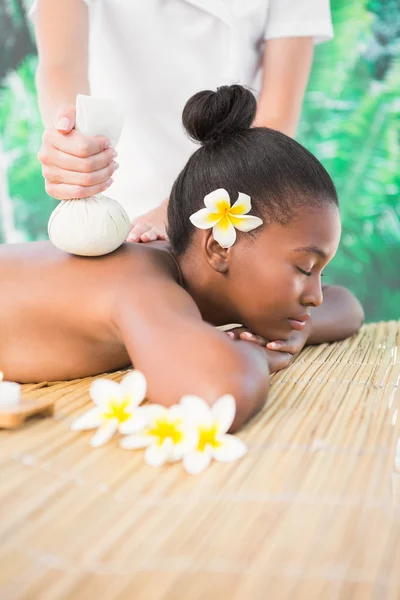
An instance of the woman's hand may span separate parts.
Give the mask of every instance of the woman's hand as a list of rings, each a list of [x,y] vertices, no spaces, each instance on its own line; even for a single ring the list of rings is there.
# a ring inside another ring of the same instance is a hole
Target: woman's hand
[[[265,348],[268,361],[269,367],[271,373],[284,369],[292,362],[294,357],[303,349],[307,341],[311,331],[311,317],[306,323],[305,328],[301,331],[293,331],[288,340],[283,340],[269,341],[265,338],[254,334],[244,327],[237,327],[225,333],[232,339],[247,341],[253,343]]]
[[[288,340],[279,340],[268,342],[266,345],[267,348],[274,351],[279,351],[288,352],[294,356],[300,353],[304,347],[307,342],[311,332],[312,326],[311,316],[306,322],[305,328],[301,331],[293,330],[293,331]]]
[[[106,136],[86,136],[74,129],[76,114],[75,105],[64,105],[58,111],[55,127],[46,129],[43,134],[42,145],[37,155],[42,165],[42,172],[46,182],[45,188],[47,193],[56,199],[63,200],[88,197],[105,191],[112,183],[112,175],[119,165],[113,160],[117,155]]]
[[[278,351],[270,350],[266,347],[268,340],[260,336],[255,335],[243,327],[238,327],[225,332],[231,339],[245,341],[256,344],[264,348],[268,363],[270,374],[274,373],[287,367],[291,363],[293,356],[291,353],[283,351]]]

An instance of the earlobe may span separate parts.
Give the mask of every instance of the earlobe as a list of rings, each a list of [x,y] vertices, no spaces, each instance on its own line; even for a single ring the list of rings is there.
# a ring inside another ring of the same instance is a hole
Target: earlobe
[[[223,274],[227,273],[229,269],[230,248],[222,248],[217,241],[216,243],[211,230],[212,229],[204,231],[202,243],[202,248],[206,259],[210,266],[216,271]]]

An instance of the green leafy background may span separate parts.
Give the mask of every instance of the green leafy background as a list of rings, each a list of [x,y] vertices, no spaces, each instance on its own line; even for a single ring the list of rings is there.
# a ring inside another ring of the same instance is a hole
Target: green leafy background
[[[367,322],[400,318],[400,61],[400,0],[330,0],[336,39],[316,48],[315,58],[297,138],[321,160],[333,178],[339,193],[343,231],[338,253],[326,269],[324,283],[346,285],[364,305]],[[45,193],[40,165],[36,156],[41,144],[42,126],[38,110],[34,79],[37,60],[32,32],[25,16],[28,0],[0,0],[0,38],[3,42],[0,57],[0,242],[13,242],[46,239],[48,218],[56,202]]]

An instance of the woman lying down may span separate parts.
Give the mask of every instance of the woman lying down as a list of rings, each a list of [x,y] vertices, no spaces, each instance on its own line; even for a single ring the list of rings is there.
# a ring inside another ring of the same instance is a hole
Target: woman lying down
[[[267,399],[270,374],[289,365],[293,358],[305,345],[341,340],[357,332],[364,320],[362,305],[346,288],[320,285],[323,268],[334,258],[340,241],[341,227],[337,196],[333,182],[319,161],[296,141],[279,132],[266,128],[250,128],[257,105],[252,93],[237,84],[195,94],[187,103],[182,116],[185,129],[203,145],[192,155],[173,185],[169,205],[169,243],[125,244],[110,255],[87,259],[60,252],[47,241],[0,247],[0,365],[6,379],[24,382],[81,378],[128,367],[131,363],[146,375],[149,400],[165,405],[176,404],[184,394],[197,394],[211,404],[227,392],[236,397],[237,409],[233,431],[260,409]],[[244,324],[245,332],[230,335],[214,327],[232,323]]]

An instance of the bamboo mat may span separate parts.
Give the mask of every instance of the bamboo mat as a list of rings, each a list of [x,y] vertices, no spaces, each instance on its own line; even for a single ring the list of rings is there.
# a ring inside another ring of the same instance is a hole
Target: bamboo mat
[[[305,348],[290,367],[273,375],[268,405],[239,435],[248,444],[249,454],[236,464],[214,464],[200,476],[187,476],[180,463],[156,470],[144,464],[142,451],[130,452],[119,449],[116,439],[98,450],[89,447],[90,433],[70,432],[71,421],[89,407],[88,380],[24,387],[31,396],[53,395],[57,398],[55,419],[33,419],[17,432],[0,431],[0,599],[48,600],[65,599],[82,600],[215,600],[301,600],[398,600],[400,596],[400,473],[395,470],[396,445],[400,434],[400,320],[364,325],[358,334],[342,342]],[[110,376],[119,381],[123,372]]]

